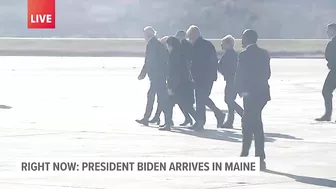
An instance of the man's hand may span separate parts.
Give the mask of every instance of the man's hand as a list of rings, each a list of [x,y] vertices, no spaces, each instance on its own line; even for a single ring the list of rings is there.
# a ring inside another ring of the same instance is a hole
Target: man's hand
[[[170,89],[168,89],[168,94],[169,96],[173,96],[173,91]]]
[[[146,75],[141,73],[138,77],[138,80],[143,80],[144,79]]]

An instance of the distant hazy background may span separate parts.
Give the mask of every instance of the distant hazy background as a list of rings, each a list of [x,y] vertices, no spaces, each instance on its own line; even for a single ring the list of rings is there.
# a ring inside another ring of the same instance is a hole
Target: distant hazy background
[[[261,38],[325,38],[325,26],[330,22],[336,22],[336,0],[56,0],[57,7],[56,14],[56,30],[27,30],[27,0],[2,0],[0,3],[0,36],[5,37],[142,37],[142,30],[144,26],[151,25],[157,30],[161,36],[174,33],[180,29],[185,29],[191,24],[197,24],[201,29],[204,36],[208,38],[220,38],[227,34],[232,34],[236,37],[240,37],[242,31],[246,28],[251,28],[256,29],[259,33]]]

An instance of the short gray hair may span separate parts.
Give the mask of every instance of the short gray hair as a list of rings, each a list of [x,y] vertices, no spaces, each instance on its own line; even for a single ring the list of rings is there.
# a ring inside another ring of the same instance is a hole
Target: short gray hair
[[[161,43],[166,44],[166,42],[169,37],[170,36],[165,36],[159,39]]]
[[[187,36],[190,36],[191,33],[194,33],[198,35],[199,36],[201,36],[201,33],[199,27],[195,25],[191,25],[188,29],[186,33],[187,33]]]
[[[144,28],[144,32],[154,36],[158,35],[157,34],[157,32],[152,28],[154,27],[148,26]]]
[[[235,43],[235,40],[233,36],[231,35],[227,35],[222,39],[222,43],[229,44],[233,47]]]

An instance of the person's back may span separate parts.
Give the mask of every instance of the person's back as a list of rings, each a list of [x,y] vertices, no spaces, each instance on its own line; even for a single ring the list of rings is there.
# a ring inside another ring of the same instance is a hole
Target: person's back
[[[150,80],[155,82],[158,81],[165,81],[167,73],[167,69],[168,53],[166,48],[157,38],[153,37],[148,43],[146,49],[146,64],[148,64],[148,76]]]
[[[328,44],[326,48],[325,55],[325,57],[328,62],[328,67],[331,71],[336,72],[336,36],[334,36],[330,42]]]
[[[219,64],[219,71],[223,76],[225,81],[232,82],[234,81],[234,79],[237,67],[238,59],[238,55],[234,49],[233,48],[225,51],[225,52],[221,58]]]
[[[170,82],[171,83],[175,83],[172,85],[180,85],[183,81],[183,83],[187,81],[189,79],[188,76],[188,69],[187,62],[182,53],[180,50],[181,49],[173,49],[171,53],[169,55],[169,59],[168,64],[169,70],[168,79]]]
[[[193,45],[192,48],[193,50],[191,58],[192,61],[191,66],[191,70],[192,76],[195,82],[202,82],[204,81],[209,82],[216,81],[217,79],[217,56],[215,48],[211,42],[200,37]]]
[[[191,61],[192,45],[187,39],[186,40],[187,35],[185,31],[181,30],[179,30],[175,35],[175,36],[180,42],[181,46],[181,50],[183,54],[184,58],[188,61],[189,64]]]
[[[244,51],[239,54],[239,64],[237,69],[236,78],[236,85],[238,92],[246,92],[250,95],[257,96],[261,95],[269,100],[270,100],[269,84],[268,81],[271,75],[270,62],[270,58],[267,51],[259,47],[255,44],[248,46]]]

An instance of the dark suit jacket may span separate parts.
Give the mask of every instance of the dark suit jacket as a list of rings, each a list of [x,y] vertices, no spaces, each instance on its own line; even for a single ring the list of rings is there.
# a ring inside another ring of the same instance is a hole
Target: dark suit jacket
[[[181,41],[182,49],[183,54],[187,61],[189,62],[191,61],[192,53],[192,44],[188,41],[185,39]]]
[[[239,58],[237,70],[235,80],[235,84],[237,92],[241,93],[246,91],[250,97],[255,98],[262,99],[267,101],[271,99],[268,80],[269,80],[271,75],[270,62],[270,58],[267,51],[259,47],[255,44],[254,44],[247,47],[244,51],[239,54]]]
[[[168,73],[167,68],[168,56],[168,52],[166,48],[157,38],[153,37],[148,43],[146,47],[145,58],[145,63],[140,73],[145,75],[148,74],[148,76],[151,82],[161,82],[166,81],[166,80]]]
[[[192,46],[191,67],[191,73],[196,85],[197,85],[198,82],[212,82],[217,80],[217,68],[218,62],[216,50],[214,46],[211,42],[200,37]]]
[[[191,87],[191,80],[189,76],[188,60],[185,57],[183,53],[180,49],[173,49],[173,50],[169,55],[168,68],[169,66],[168,83],[168,87],[174,91],[179,90],[186,87],[189,88]]]
[[[327,65],[330,70],[334,72],[335,71],[336,73],[336,36],[334,36],[330,42],[328,44],[325,51],[325,57],[328,62],[328,64]]]
[[[238,56],[234,49],[230,49],[226,51],[225,52],[219,62],[219,66],[218,71],[224,76],[224,80],[229,82],[233,82],[236,72],[238,60]]]

